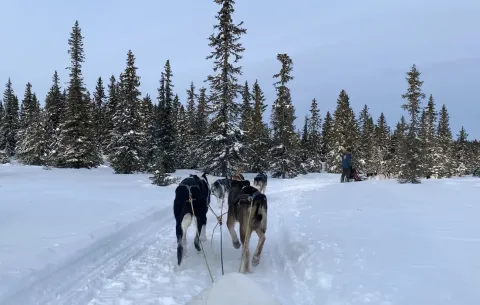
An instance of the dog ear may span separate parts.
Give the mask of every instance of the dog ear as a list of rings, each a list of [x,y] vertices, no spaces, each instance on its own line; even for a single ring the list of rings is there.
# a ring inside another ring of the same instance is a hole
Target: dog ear
[[[250,181],[249,180],[245,180],[241,182],[244,184],[242,185],[246,186],[250,186]]]

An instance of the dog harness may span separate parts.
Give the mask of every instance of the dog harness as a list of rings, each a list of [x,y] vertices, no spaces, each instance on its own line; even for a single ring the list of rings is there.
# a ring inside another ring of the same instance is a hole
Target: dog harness
[[[238,204],[240,204],[240,201],[243,200],[253,201],[257,196],[262,194],[261,192],[257,190],[254,194],[251,195],[247,194],[240,194],[237,198]]]

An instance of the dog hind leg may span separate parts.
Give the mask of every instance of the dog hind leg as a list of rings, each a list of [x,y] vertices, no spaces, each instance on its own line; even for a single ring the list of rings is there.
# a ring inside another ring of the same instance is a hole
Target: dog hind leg
[[[190,225],[192,221],[192,219],[191,214],[185,214],[180,225],[176,224],[177,244],[177,255],[178,265],[180,265],[183,257],[186,256],[187,250],[186,244],[186,240],[187,230]]]
[[[260,258],[263,248],[266,239],[265,234],[265,233],[262,229],[258,228],[260,229],[256,229],[256,233],[258,236],[259,237],[256,249],[253,256],[252,260],[252,264],[253,266],[257,266],[259,264]]]
[[[240,271],[243,273],[250,273],[250,251],[249,247],[250,239],[252,232],[249,228],[248,231],[248,235],[246,231],[247,231],[246,224],[240,224],[240,234],[241,242],[243,243],[242,254],[242,264],[243,270]]]
[[[237,235],[234,228],[235,224],[235,218],[232,210],[229,209],[227,215],[227,227],[230,233],[232,239],[232,243],[235,249],[241,248],[240,247],[241,245]]]

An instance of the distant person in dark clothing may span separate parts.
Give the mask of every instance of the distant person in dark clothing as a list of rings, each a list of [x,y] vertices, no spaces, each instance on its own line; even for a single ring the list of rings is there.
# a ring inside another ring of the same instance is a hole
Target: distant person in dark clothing
[[[350,151],[352,150],[348,149],[347,150],[343,155],[342,158],[342,169],[341,182],[349,182],[350,180],[352,164],[352,157]]]

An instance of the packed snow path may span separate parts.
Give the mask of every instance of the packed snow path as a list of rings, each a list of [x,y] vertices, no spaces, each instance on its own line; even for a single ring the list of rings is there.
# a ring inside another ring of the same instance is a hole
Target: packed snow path
[[[411,304],[415,305],[434,304],[478,304],[480,297],[480,232],[478,195],[480,191],[480,179],[466,178],[425,181],[420,185],[400,185],[393,181],[368,181],[340,185],[338,175],[313,174],[289,180],[270,179],[267,188],[269,207],[267,237],[260,264],[248,276],[285,305],[328,304]],[[89,171],[50,170],[15,165],[0,167],[0,189],[3,195],[0,211],[0,304],[108,305],[113,304],[183,304],[210,285],[210,279],[202,256],[193,247],[194,228],[189,229],[187,244],[188,256],[180,269],[176,267],[174,222],[171,207],[175,186],[164,188],[151,186],[147,175],[112,175],[108,167]],[[217,226],[211,246],[211,234],[216,221],[210,212],[207,227],[208,241],[203,244],[214,276],[220,276],[220,231]],[[238,271],[241,251],[233,248],[228,230],[223,226],[224,264],[226,273]],[[255,247],[258,238],[252,234],[251,248]],[[188,176],[188,171],[178,171],[180,176]],[[216,179],[209,176],[211,184]]]

